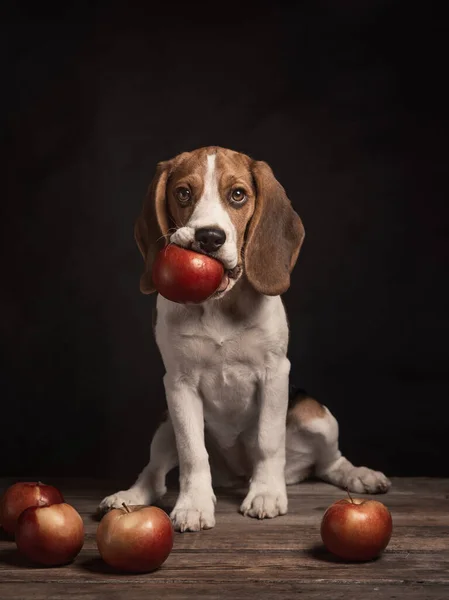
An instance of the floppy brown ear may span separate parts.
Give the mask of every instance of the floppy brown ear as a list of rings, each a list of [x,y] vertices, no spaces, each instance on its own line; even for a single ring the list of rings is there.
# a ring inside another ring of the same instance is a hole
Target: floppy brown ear
[[[305,234],[301,219],[293,209],[284,189],[276,179],[271,169],[266,162],[253,161],[251,169],[256,189],[256,200],[254,213],[248,227],[245,255],[245,272],[250,283],[260,293],[271,296],[283,294],[290,287],[290,275],[295,265]]]
[[[155,257],[158,251],[165,246],[167,233],[170,226],[166,198],[166,190],[169,168],[169,161],[158,163],[156,171],[143,204],[142,211],[135,223],[134,232],[135,239],[141,253],[145,262],[144,271],[140,279],[140,291],[145,294],[151,294],[156,290],[152,280],[152,268]]]

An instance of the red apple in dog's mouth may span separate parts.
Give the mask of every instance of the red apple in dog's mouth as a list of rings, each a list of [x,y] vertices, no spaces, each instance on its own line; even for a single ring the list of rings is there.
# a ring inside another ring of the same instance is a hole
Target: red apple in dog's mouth
[[[156,290],[167,299],[179,303],[202,303],[216,292],[224,291],[229,283],[229,278],[222,263],[212,257],[183,248],[174,244],[171,244],[159,251],[153,264],[152,277]]]
[[[220,284],[216,291],[217,292],[221,292],[225,291],[229,284],[229,277],[227,273],[225,272],[223,276]]]

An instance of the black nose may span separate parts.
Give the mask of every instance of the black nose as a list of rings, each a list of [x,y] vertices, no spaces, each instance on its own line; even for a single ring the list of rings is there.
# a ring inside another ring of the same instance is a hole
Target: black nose
[[[215,252],[224,244],[226,240],[226,236],[224,231],[220,229],[214,228],[201,228],[196,230],[195,235],[195,240],[199,243],[200,247],[203,251],[207,253],[211,253]]]

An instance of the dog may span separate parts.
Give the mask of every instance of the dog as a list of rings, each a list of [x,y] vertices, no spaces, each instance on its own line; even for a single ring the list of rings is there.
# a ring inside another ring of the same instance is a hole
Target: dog
[[[170,516],[176,531],[196,531],[215,527],[215,489],[244,482],[249,488],[239,510],[245,515],[261,519],[284,515],[288,510],[287,485],[301,482],[310,475],[357,493],[385,493],[391,484],[383,473],[354,465],[340,453],[338,442],[338,423],[327,407],[301,391],[289,392],[290,363],[287,354],[289,328],[281,294],[286,292],[305,234],[302,222],[269,165],[238,152],[218,147],[207,147],[180,154],[171,160],[159,163],[135,226],[135,238],[144,260],[144,270],[140,280],[140,290],[145,294],[153,294],[152,266],[157,252],[169,242],[212,256],[223,264],[225,272],[218,290],[205,302],[198,304],[177,304],[157,295],[154,334],[166,369],[164,380],[168,413],[152,439],[149,462],[130,489],[109,496],[100,503],[99,512],[126,504],[152,504],[166,493],[166,474],[179,465],[179,495]]]

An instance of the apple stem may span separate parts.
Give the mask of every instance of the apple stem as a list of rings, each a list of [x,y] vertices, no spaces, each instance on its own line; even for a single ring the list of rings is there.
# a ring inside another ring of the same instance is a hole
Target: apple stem
[[[353,498],[351,496],[349,492],[349,490],[350,489],[346,488],[347,493],[351,501],[351,503],[355,504],[354,503]]]
[[[125,502],[123,502],[122,505],[129,514],[131,512]]]

